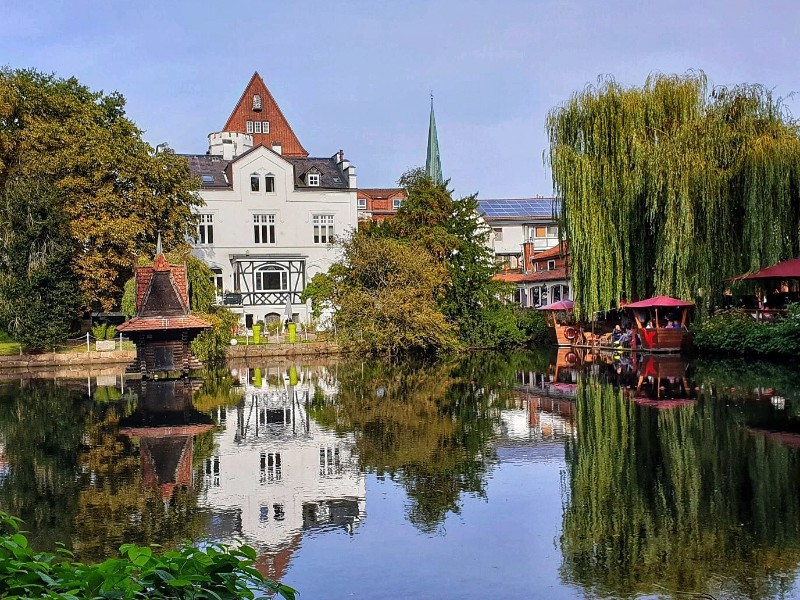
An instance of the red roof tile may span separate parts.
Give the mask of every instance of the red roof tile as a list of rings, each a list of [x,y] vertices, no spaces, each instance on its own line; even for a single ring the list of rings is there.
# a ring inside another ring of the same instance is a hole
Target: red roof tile
[[[117,331],[127,332],[161,330],[188,329],[203,329],[211,327],[211,324],[198,317],[191,315],[178,317],[135,317],[117,327]]]
[[[511,283],[520,283],[539,282],[563,280],[567,278],[566,269],[562,267],[549,270],[544,270],[525,274],[523,273],[501,273],[494,276],[494,279]]]

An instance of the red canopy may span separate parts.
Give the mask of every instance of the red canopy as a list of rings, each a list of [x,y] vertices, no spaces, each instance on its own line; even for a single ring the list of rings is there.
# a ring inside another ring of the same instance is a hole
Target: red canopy
[[[548,310],[552,311],[565,310],[573,310],[574,306],[574,302],[571,300],[564,300],[549,304],[545,306],[539,307],[538,310]]]
[[[789,279],[796,278],[800,279],[800,258],[796,258],[778,263],[770,267],[765,268],[743,278],[748,280],[761,279]]]
[[[647,299],[625,305],[624,308],[629,309],[634,309],[660,307],[687,307],[694,306],[694,303],[681,300],[666,296],[658,296]]]

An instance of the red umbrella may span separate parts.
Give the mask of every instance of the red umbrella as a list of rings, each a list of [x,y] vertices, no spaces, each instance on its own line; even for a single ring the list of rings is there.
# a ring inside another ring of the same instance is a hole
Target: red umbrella
[[[545,306],[539,307],[538,310],[548,310],[552,311],[565,310],[573,310],[574,306],[574,302],[571,300],[564,300],[549,304]]]
[[[658,307],[687,307],[694,306],[694,303],[666,296],[657,296],[652,298],[647,299],[625,305],[625,309],[653,308]]]

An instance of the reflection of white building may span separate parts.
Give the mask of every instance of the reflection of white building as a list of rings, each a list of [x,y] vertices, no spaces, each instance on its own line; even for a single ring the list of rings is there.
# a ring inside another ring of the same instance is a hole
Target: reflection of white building
[[[217,449],[204,465],[205,480],[199,500],[213,511],[211,530],[215,537],[223,541],[241,540],[266,552],[266,575],[279,577],[286,561],[305,530],[322,527],[339,527],[351,532],[365,516],[365,479],[356,466],[353,435],[342,436],[322,428],[308,415],[307,408],[317,391],[317,398],[328,396],[335,387],[325,369],[313,373],[307,369],[278,370],[274,369],[248,369],[239,374],[246,396],[238,405],[220,409],[218,416],[222,431],[215,436]]]

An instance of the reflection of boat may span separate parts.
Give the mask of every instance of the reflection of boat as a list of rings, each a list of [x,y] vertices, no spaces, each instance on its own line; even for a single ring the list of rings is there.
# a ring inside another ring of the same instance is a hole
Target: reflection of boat
[[[624,308],[632,313],[634,320],[632,349],[656,352],[678,352],[688,340],[687,322],[688,312],[693,303],[665,296],[658,296],[653,298],[627,304]],[[663,321],[667,319],[679,322],[677,327],[665,327]]]
[[[537,309],[544,312],[546,324],[558,346],[566,347],[580,342],[582,337],[580,326],[574,323],[573,312],[574,304],[572,300],[562,300],[539,308]]]
[[[637,404],[659,408],[671,408],[696,402],[691,396],[691,392],[686,375],[686,366],[680,356],[646,355],[639,362],[637,368],[637,384],[633,394],[633,399]]]

